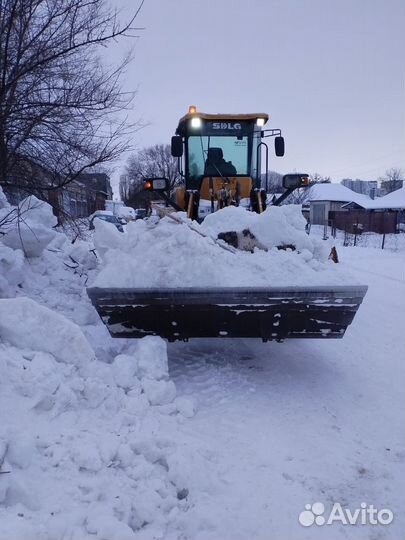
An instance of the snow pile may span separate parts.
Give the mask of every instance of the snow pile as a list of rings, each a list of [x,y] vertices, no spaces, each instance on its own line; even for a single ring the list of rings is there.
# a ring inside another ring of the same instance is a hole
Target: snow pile
[[[76,307],[81,310],[86,309],[86,303],[77,302],[78,297],[88,299],[84,288],[85,282],[77,283],[76,279],[72,279],[72,270],[79,276],[87,277],[89,271],[95,268],[97,264],[97,259],[92,242],[77,240],[72,244],[65,234],[49,229],[52,239],[45,248],[40,239],[33,240],[31,247],[39,256],[26,258],[22,249],[10,247],[4,243],[12,243],[8,234],[0,237],[0,298],[11,298],[17,295],[26,294],[41,298],[42,302],[52,307],[65,310]],[[70,294],[63,300],[65,304],[61,305],[60,292],[77,294],[76,298]],[[18,241],[19,248],[24,247]],[[62,291],[55,291],[61,286]]]
[[[247,211],[242,207],[229,206],[219,211],[209,214],[204,220],[201,225],[202,230],[210,233],[215,237],[217,237],[219,233],[234,230],[240,231],[244,229],[251,229],[255,222],[256,223],[258,214]]]
[[[1,186],[0,187],[0,210],[11,207],[7,199]]]
[[[22,250],[14,250],[4,245],[0,243],[0,298],[15,296],[15,287],[23,281],[24,277],[24,256]]]
[[[189,398],[177,397],[176,387],[168,375],[166,343],[158,337],[147,337],[141,340],[112,340],[89,300],[84,287],[98,262],[92,243],[78,240],[73,243],[62,233],[53,231],[54,221],[45,204],[29,208],[29,222],[43,240],[49,231],[49,244],[32,242],[29,260],[25,244],[12,242],[12,226],[0,240],[0,301],[0,515],[0,540],[23,538],[52,540],[93,538],[99,540],[160,538],[188,505],[188,495],[193,483],[184,475],[184,455],[190,452],[184,440],[178,446],[178,427],[194,414],[194,404]],[[107,229],[106,238],[114,238],[115,227]]]
[[[94,224],[96,232],[97,240],[96,248],[100,256],[103,257],[108,250],[112,247],[119,250],[125,250],[125,240],[124,236],[113,224],[103,220],[98,219],[94,220]]]
[[[217,237],[219,233],[230,231],[241,231],[248,228],[264,246],[269,249],[279,246],[288,245],[293,245],[300,251],[306,249],[313,253],[318,249],[318,242],[311,240],[305,232],[306,219],[302,216],[301,208],[297,205],[287,205],[279,207],[270,207],[264,212],[260,214],[250,212],[241,207],[226,207],[222,211],[211,214],[206,218],[202,224],[201,229]],[[317,253],[316,257],[323,259],[325,254]]]
[[[159,337],[148,337],[130,344],[108,364],[98,361],[89,343],[77,325],[51,310],[27,298],[0,300],[0,364],[2,375],[0,383],[0,457],[1,475],[0,498],[0,538],[41,538],[54,540],[59,538],[136,539],[140,532],[150,538],[163,530],[167,523],[186,503],[187,486],[182,482],[178,467],[179,455],[173,440],[178,420],[176,413],[188,405],[182,400],[176,405],[176,388],[168,378],[166,344]]]
[[[78,263],[87,270],[94,270],[97,266],[97,257],[94,250],[93,246],[88,243],[90,242],[83,241],[79,239],[75,241],[75,243],[66,248],[66,252],[74,263]]]
[[[82,365],[89,359],[94,358],[94,354],[78,327],[61,315],[49,309],[26,297],[10,299],[1,299],[0,304],[0,334],[1,338],[14,346],[50,353],[59,361]]]
[[[55,231],[51,230],[57,223],[57,219],[54,215],[51,206],[47,203],[38,199],[34,196],[29,196],[20,203],[18,207],[14,207],[5,206],[0,212],[0,220],[7,221],[1,229],[5,234],[1,240],[5,245],[14,249],[19,249],[23,250],[27,257],[38,257],[55,236]]]
[[[120,234],[110,223],[96,224],[95,245],[103,260],[103,266],[93,285],[97,287],[201,287],[229,287],[309,285],[328,285],[349,282],[344,265],[336,265],[328,260],[330,245],[316,238],[309,237],[304,231],[305,223],[297,206],[270,207],[261,215],[251,213],[242,208],[228,207],[206,218],[202,225],[185,220],[179,224],[167,217],[160,220],[139,220],[127,225],[127,234]],[[219,232],[228,231],[241,231],[247,227],[268,250],[255,249],[254,253],[239,251],[233,253],[214,242]]]

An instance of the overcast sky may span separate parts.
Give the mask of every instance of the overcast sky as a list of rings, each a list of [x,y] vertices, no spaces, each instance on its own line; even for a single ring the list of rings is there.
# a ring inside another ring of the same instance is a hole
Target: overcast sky
[[[193,103],[201,112],[267,112],[270,116],[268,127],[281,128],[286,142],[286,155],[282,158],[271,157],[270,168],[283,173],[296,171],[329,175],[336,182],[345,177],[375,179],[391,166],[405,168],[405,0],[146,0],[137,20],[137,25],[143,27],[135,46],[135,58],[125,77],[125,88],[138,89],[131,118],[149,124],[134,135],[133,142],[138,147],[169,142],[180,118]],[[108,48],[106,59],[115,61],[131,42],[123,40],[116,49]],[[122,13],[130,15],[136,6],[135,0],[115,0],[114,5],[122,6]],[[116,180],[123,167],[121,162],[114,176]]]

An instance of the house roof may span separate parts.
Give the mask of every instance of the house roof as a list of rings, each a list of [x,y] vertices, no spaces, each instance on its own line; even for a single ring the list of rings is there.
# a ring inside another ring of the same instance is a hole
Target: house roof
[[[361,204],[362,208],[371,209],[405,209],[405,188],[401,188],[382,197],[372,200],[365,202],[365,205]]]
[[[308,200],[311,202],[322,201],[329,201],[347,203],[341,206],[347,206],[351,203],[354,203],[360,207],[368,210],[387,209],[405,209],[405,188],[401,188],[382,197],[373,199],[363,194],[359,194],[348,188],[340,184],[332,183],[326,183],[324,184],[316,184],[310,188]]]
[[[359,194],[341,184],[333,183],[321,183],[313,185],[310,189],[308,200],[311,202],[321,201],[346,202],[355,202],[361,205],[366,204],[371,200],[367,195]]]

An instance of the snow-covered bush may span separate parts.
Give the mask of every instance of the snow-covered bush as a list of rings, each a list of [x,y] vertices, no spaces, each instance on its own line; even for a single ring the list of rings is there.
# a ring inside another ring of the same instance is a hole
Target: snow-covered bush
[[[57,220],[53,213],[52,208],[49,204],[36,198],[35,196],[30,196],[25,199],[14,209],[7,207],[2,209],[2,217],[6,222],[2,228],[3,235],[2,240],[3,244],[14,249],[20,249],[25,253],[27,257],[38,257],[55,236],[55,231],[51,228],[57,225]],[[9,215],[11,219],[4,219]]]

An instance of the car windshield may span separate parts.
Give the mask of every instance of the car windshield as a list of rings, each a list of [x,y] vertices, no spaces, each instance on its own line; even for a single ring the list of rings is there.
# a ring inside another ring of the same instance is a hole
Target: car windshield
[[[119,221],[116,216],[110,215],[97,215],[92,219],[99,219],[115,224],[119,223]]]

